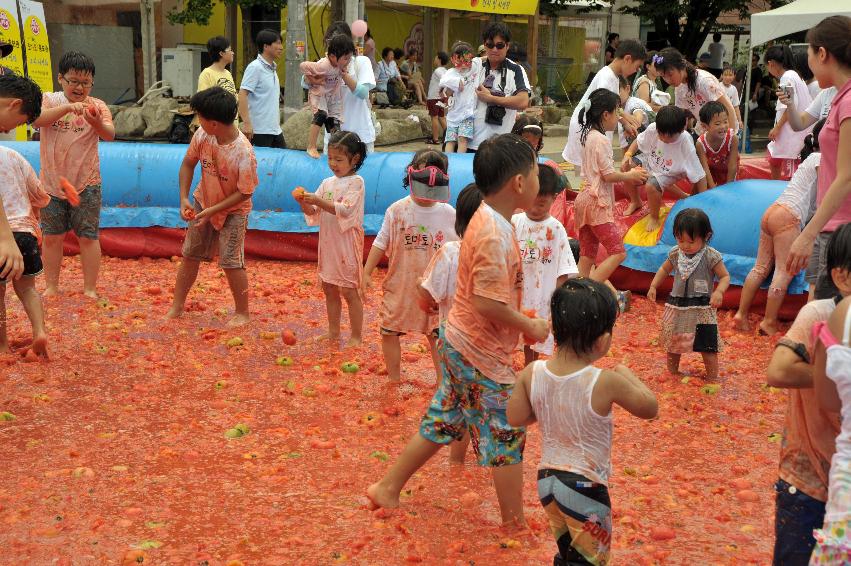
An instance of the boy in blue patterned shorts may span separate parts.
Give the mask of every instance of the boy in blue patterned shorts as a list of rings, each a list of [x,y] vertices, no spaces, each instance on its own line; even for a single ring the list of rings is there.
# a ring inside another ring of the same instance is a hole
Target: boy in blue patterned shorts
[[[523,279],[520,254],[510,219],[515,210],[530,207],[538,193],[538,168],[535,153],[527,143],[514,134],[504,134],[490,139],[481,145],[475,157],[473,166],[476,183],[483,195],[483,202],[469,223],[460,250],[455,300],[438,343],[443,378],[423,418],[418,432],[410,441],[399,458],[383,478],[368,488],[367,495],[373,507],[398,508],[400,493],[408,479],[444,445],[460,439],[467,428],[479,465],[491,467],[503,524],[525,525],[522,498],[522,459],[526,429],[510,427],[507,422],[506,409],[515,378],[511,362],[521,333],[535,342],[545,339],[549,332],[547,320],[526,317],[519,311]]]

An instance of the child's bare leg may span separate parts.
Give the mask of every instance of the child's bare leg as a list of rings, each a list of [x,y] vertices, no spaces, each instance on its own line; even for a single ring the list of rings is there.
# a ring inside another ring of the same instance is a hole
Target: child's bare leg
[[[460,153],[466,153],[467,149],[468,142],[469,140],[467,138],[459,136],[458,141],[458,147],[457,152]]]
[[[388,379],[393,382],[397,382],[401,380],[400,370],[401,358],[401,349],[399,336],[382,334],[382,349],[388,374]]]
[[[316,124],[311,124],[309,132],[309,136],[307,144],[307,154],[313,158],[319,158],[320,154],[316,146],[319,133],[320,129],[320,126]]]
[[[639,192],[639,185],[631,182],[624,182],[623,185],[630,199],[630,203],[623,213],[624,216],[630,216],[642,208],[643,204]]]
[[[431,121],[432,141],[438,141],[440,138],[440,125],[438,116],[432,116]]]
[[[63,242],[65,238],[65,234],[60,235],[44,235],[42,250],[42,256],[47,287],[44,293],[45,296],[52,296],[58,294],[59,290],[59,284],[60,272],[63,255]]]
[[[766,302],[765,315],[759,326],[761,331],[767,335],[772,336],[778,332],[778,314],[783,302],[785,298],[785,293],[773,293],[770,288]]]
[[[653,185],[648,182],[646,192],[647,194],[649,213],[646,226],[646,232],[655,232],[660,226],[660,221],[659,217],[662,199],[662,192]]]
[[[44,358],[48,358],[47,347],[47,334],[45,325],[44,312],[41,297],[35,286],[35,277],[22,277],[13,283],[14,289],[23,306],[26,313],[31,323],[33,340],[32,349],[37,355]]]
[[[733,318],[735,326],[738,330],[750,331],[750,325],[748,319],[748,315],[752,303],[761,283],[759,276],[756,275],[752,277],[750,273],[746,278],[742,289],[739,308]]]
[[[523,479],[522,463],[493,467],[492,474],[501,513],[503,525],[513,525],[519,527],[525,527],[522,497]]]
[[[456,141],[447,141],[445,144],[445,153],[451,153],[455,152],[456,145]]]
[[[372,508],[382,507],[387,508],[394,508],[399,506],[399,494],[406,483],[411,477],[418,470],[435,454],[439,451],[442,445],[430,441],[421,436],[419,432],[412,437],[395,463],[379,481],[369,486],[367,493]]]
[[[346,347],[356,347],[362,345],[363,309],[363,302],[357,289],[351,288],[341,288],[341,292],[347,303],[349,314],[351,335]]]
[[[681,354],[677,354],[668,352],[667,355],[667,368],[670,373],[675,374],[679,374],[679,369]]]
[[[340,288],[334,285],[323,282],[322,287],[325,296],[328,321],[328,333],[327,338],[332,341],[338,340],[340,336],[340,324],[342,308]]]
[[[427,338],[433,363],[435,370],[437,383],[442,379],[442,374],[440,358],[437,347],[437,339],[431,335],[427,335]]]
[[[244,325],[249,322],[250,318],[248,304],[248,282],[246,270],[243,268],[235,269],[224,269],[235,303],[235,310],[234,315],[227,324],[232,327]]]
[[[450,445],[450,452],[449,461],[451,465],[464,465],[466,455],[470,441],[470,437],[469,432],[465,429],[462,439],[457,441],[453,441]]]
[[[531,363],[538,359],[538,353],[532,349],[529,345],[524,345],[524,361],[526,365]]]
[[[84,295],[94,299],[98,298],[97,291],[97,282],[101,259],[101,248],[99,240],[80,237],[79,240],[81,261],[84,283]]]
[[[446,128],[447,130],[447,125],[445,116],[441,116],[443,117],[439,117],[439,122],[441,130],[441,135],[445,134]]]
[[[590,277],[593,268],[594,262],[593,258],[581,255],[579,259],[578,267],[579,275],[582,277]]]
[[[594,280],[605,284],[617,268],[626,259],[626,253],[617,253],[619,254],[610,255],[595,268],[590,276]]]
[[[718,377],[718,357],[717,353],[703,352],[702,355],[706,371],[706,381],[715,381]]]
[[[7,316],[5,300],[6,288],[6,282],[0,282],[0,353],[8,353],[9,349],[7,333]]]
[[[167,314],[167,318],[175,318],[180,317],[183,313],[187,296],[197,277],[200,264],[198,260],[183,258],[179,266],[176,280],[172,307],[170,309]]]

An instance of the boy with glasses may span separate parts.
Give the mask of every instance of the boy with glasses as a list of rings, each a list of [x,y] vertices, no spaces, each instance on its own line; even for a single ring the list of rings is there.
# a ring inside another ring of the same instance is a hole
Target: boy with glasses
[[[50,197],[50,203],[41,211],[41,226],[44,234],[43,255],[47,286],[45,296],[57,295],[59,291],[59,277],[63,253],[63,241],[67,232],[73,230],[79,239],[85,296],[97,298],[96,288],[101,255],[99,240],[99,220],[102,196],[98,143],[100,139],[111,141],[115,139],[115,130],[109,109],[103,101],[90,96],[94,82],[95,68],[94,61],[83,53],[71,51],[64,54],[59,63],[58,81],[62,88],[61,92],[43,93],[41,116],[32,124],[40,129],[40,182]],[[79,205],[71,206],[60,184],[60,177],[64,177],[79,193]]]

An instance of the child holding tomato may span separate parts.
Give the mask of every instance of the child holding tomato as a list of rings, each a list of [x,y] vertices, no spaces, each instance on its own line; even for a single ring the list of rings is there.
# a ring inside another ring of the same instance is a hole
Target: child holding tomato
[[[79,239],[85,296],[97,298],[97,282],[101,253],[99,241],[99,220],[102,196],[98,144],[100,139],[111,141],[116,137],[110,111],[104,102],[89,95],[94,84],[95,66],[90,56],[71,50],[60,58],[57,80],[62,87],[62,92],[44,93],[41,116],[32,123],[40,129],[41,184],[50,196],[50,203],[42,210],[41,224],[44,235],[43,253],[47,287],[44,296],[56,295],[59,291],[59,280],[65,234],[72,229]],[[66,178],[79,192],[79,204],[72,204],[60,185],[60,176]]]
[[[365,191],[363,178],[356,174],[366,158],[367,148],[355,132],[338,131],[331,136],[328,145],[328,164],[334,175],[324,180],[315,193],[294,194],[304,213],[308,226],[319,226],[319,239],[318,252],[319,276],[325,296],[329,328],[327,339],[333,343],[339,342],[342,305],[341,296],[346,300],[349,310],[351,333],[347,346],[359,346],[362,341],[363,307],[361,292],[361,282],[363,270],[364,231],[363,227]]]
[[[195,132],[181,166],[179,174],[181,218],[190,222],[183,244],[183,259],[178,270],[172,306],[167,315],[168,319],[182,316],[188,293],[196,279],[201,261],[210,261],[218,247],[219,265],[225,272],[235,303],[235,313],[227,325],[236,326],[249,322],[248,299],[248,285],[244,254],[244,240],[252,204],[251,197],[258,183],[257,165],[253,148],[245,136],[234,124],[237,112],[237,103],[232,94],[220,87],[214,87],[195,93],[190,102],[191,107],[197,113],[201,127]],[[193,195],[194,202],[190,201],[189,194],[195,168],[199,161],[202,165],[200,181]]]

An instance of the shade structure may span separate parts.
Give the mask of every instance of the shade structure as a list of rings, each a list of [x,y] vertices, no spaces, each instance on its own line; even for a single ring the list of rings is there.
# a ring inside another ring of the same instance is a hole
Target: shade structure
[[[851,0],[797,0],[779,8],[751,15],[751,47],[760,45],[774,39],[811,28],[827,17],[834,15],[842,15],[851,16]]]

